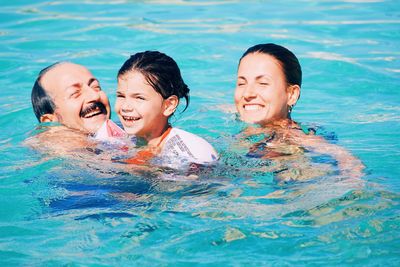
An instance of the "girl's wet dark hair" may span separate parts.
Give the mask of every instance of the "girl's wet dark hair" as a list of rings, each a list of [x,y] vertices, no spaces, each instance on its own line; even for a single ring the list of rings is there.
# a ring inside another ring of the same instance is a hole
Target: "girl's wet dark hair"
[[[34,113],[40,123],[40,118],[45,114],[53,114],[55,109],[55,105],[52,99],[48,94],[41,84],[41,80],[42,78],[47,72],[63,62],[57,62],[41,70],[36,80],[32,89],[31,96],[31,100],[34,112]]]
[[[183,80],[180,70],[176,62],[172,58],[165,54],[157,51],[147,51],[143,52],[140,52],[133,55],[123,64],[118,73],[118,78],[126,74],[131,71],[137,71],[141,73],[149,84],[165,99],[175,94],[179,99],[184,97],[186,101],[186,105],[183,111],[186,110],[189,104],[189,89]]]
[[[286,82],[290,85],[299,85],[301,88],[302,78],[302,72],[300,64],[297,58],[291,51],[286,48],[282,46],[271,43],[264,44],[260,44],[250,47],[242,56],[239,61],[239,65],[242,59],[247,55],[253,53],[261,53],[266,54],[272,56],[277,60],[278,60],[281,66],[286,79]]]

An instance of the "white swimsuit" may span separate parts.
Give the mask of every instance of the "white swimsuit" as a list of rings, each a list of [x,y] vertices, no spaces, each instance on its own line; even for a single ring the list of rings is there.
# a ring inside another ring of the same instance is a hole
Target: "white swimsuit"
[[[204,139],[198,136],[183,130],[176,128],[171,128],[169,132],[165,138],[165,142],[160,153],[157,155],[148,155],[147,151],[138,152],[137,156],[126,160],[128,163],[137,164],[143,164],[152,158],[153,162],[159,165],[177,168],[193,163],[205,165],[217,161],[218,155],[212,146]],[[128,140],[126,132],[110,120],[107,120],[93,137],[95,140],[116,145],[126,145]],[[132,138],[129,138],[130,141],[132,145]]]
[[[166,140],[160,154],[156,157],[162,159],[162,165],[176,166],[176,164],[189,163],[205,164],[209,164],[215,162],[218,158],[218,154],[210,144],[204,139],[198,136],[183,130],[176,128],[172,128],[170,132],[166,138]]]

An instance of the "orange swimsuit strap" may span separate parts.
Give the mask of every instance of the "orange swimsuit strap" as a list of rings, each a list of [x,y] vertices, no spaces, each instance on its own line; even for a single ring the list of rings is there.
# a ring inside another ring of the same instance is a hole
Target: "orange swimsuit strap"
[[[124,160],[125,163],[132,164],[142,165],[147,163],[149,161],[154,157],[157,155],[154,153],[154,149],[148,148],[146,149],[145,149],[138,151],[134,157]],[[157,149],[169,134],[172,129],[172,128],[170,125],[167,130],[163,133],[160,140],[156,146]]]

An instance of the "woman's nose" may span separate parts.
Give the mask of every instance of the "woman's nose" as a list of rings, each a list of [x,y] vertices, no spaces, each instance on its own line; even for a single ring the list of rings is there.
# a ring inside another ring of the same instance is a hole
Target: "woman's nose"
[[[255,88],[253,84],[248,84],[245,89],[243,95],[246,98],[251,98],[256,97],[256,92]]]

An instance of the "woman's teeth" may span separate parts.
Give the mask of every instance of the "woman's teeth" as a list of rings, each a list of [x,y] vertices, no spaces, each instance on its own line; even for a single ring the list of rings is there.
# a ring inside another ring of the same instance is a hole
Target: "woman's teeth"
[[[261,109],[263,107],[260,105],[244,105],[244,110],[249,111],[256,111]]]

